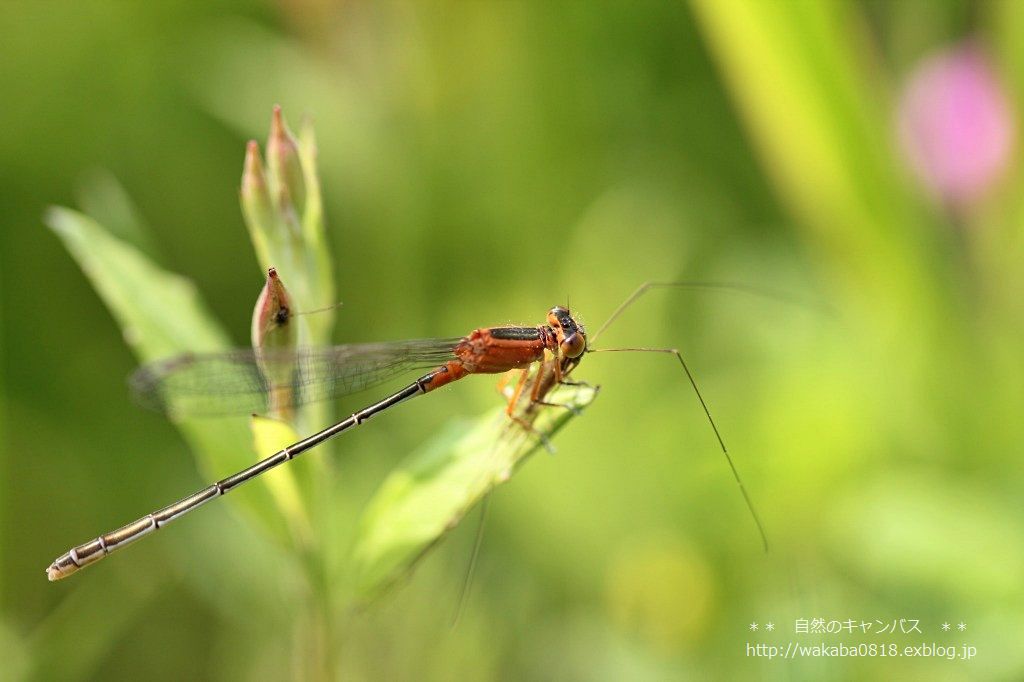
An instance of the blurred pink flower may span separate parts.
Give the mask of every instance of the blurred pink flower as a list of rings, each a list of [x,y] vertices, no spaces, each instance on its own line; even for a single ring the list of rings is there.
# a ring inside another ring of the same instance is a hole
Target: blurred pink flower
[[[1007,166],[1014,146],[1015,122],[1008,99],[983,53],[974,44],[966,43],[924,59],[913,71],[899,102],[898,121],[901,146],[912,167],[927,187],[942,200],[959,207],[979,197],[996,181]]]

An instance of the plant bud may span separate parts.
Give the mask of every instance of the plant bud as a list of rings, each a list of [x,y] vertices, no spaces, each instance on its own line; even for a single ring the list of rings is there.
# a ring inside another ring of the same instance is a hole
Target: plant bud
[[[291,213],[301,218],[305,210],[306,196],[305,181],[297,141],[288,129],[283,119],[280,105],[274,107],[271,128],[267,143],[267,157],[273,199],[278,212]]]
[[[253,313],[251,333],[253,348],[271,350],[283,349],[295,346],[295,326],[291,324],[292,310],[289,296],[275,269],[269,268],[266,282],[260,293]]]

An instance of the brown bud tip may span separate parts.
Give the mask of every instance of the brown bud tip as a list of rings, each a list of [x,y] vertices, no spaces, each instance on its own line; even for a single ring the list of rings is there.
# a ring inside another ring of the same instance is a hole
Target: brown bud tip
[[[272,111],[271,136],[285,129],[285,126],[283,118],[282,108],[280,104],[274,104]]]
[[[267,195],[267,183],[258,143],[254,140],[250,140],[247,144],[243,171],[242,188],[243,194],[254,195]]]
[[[293,211],[301,216],[304,210],[306,195],[305,182],[299,154],[298,143],[286,125],[280,106],[274,106],[271,125],[266,148],[268,172],[272,189],[271,195],[279,212],[286,215]]]
[[[293,345],[294,340],[294,331],[289,324],[291,316],[291,299],[274,267],[268,269],[266,282],[259,296],[253,313],[251,334],[254,347],[263,348],[273,348]]]
[[[245,167],[247,171],[252,165],[261,166],[259,146],[258,142],[255,140],[249,140],[246,145]]]
[[[273,112],[269,136],[267,145],[269,157],[273,152],[272,148],[276,145],[281,146],[285,150],[292,152],[296,147],[294,139],[285,122],[280,105],[275,105]]]

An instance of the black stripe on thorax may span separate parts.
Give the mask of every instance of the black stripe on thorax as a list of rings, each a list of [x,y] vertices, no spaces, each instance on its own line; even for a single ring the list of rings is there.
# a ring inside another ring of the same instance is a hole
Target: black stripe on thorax
[[[495,327],[488,330],[492,338],[503,340],[533,341],[541,339],[540,331],[535,327]]]

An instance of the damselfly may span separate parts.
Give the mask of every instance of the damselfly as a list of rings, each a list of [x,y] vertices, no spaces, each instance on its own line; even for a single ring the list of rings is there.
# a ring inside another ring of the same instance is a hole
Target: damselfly
[[[675,355],[694,390],[767,548],[763,528],[690,369],[677,348],[591,348],[591,344],[625,309],[653,287],[675,287],[727,289],[765,294],[740,285],[693,282],[659,283],[645,283],[620,305],[591,338],[566,306],[551,307],[545,324],[532,327],[508,326],[480,328],[463,337],[271,351],[247,349],[211,354],[187,354],[144,366],[132,377],[132,387],[140,402],[177,416],[250,413],[342,396],[380,384],[402,372],[432,368],[411,383],[388,396],[238,472],[120,528],[68,550],[46,569],[50,581],[62,579],[304,452],[410,398],[426,394],[469,375],[521,371],[520,379],[509,399],[507,415],[518,422],[516,408],[528,384],[530,406],[547,405],[546,397],[552,387],[565,382],[587,352],[654,352]],[[280,376],[283,367],[291,378],[285,386],[269,381],[267,376]],[[541,362],[541,369],[529,385],[527,379],[530,367]]]

